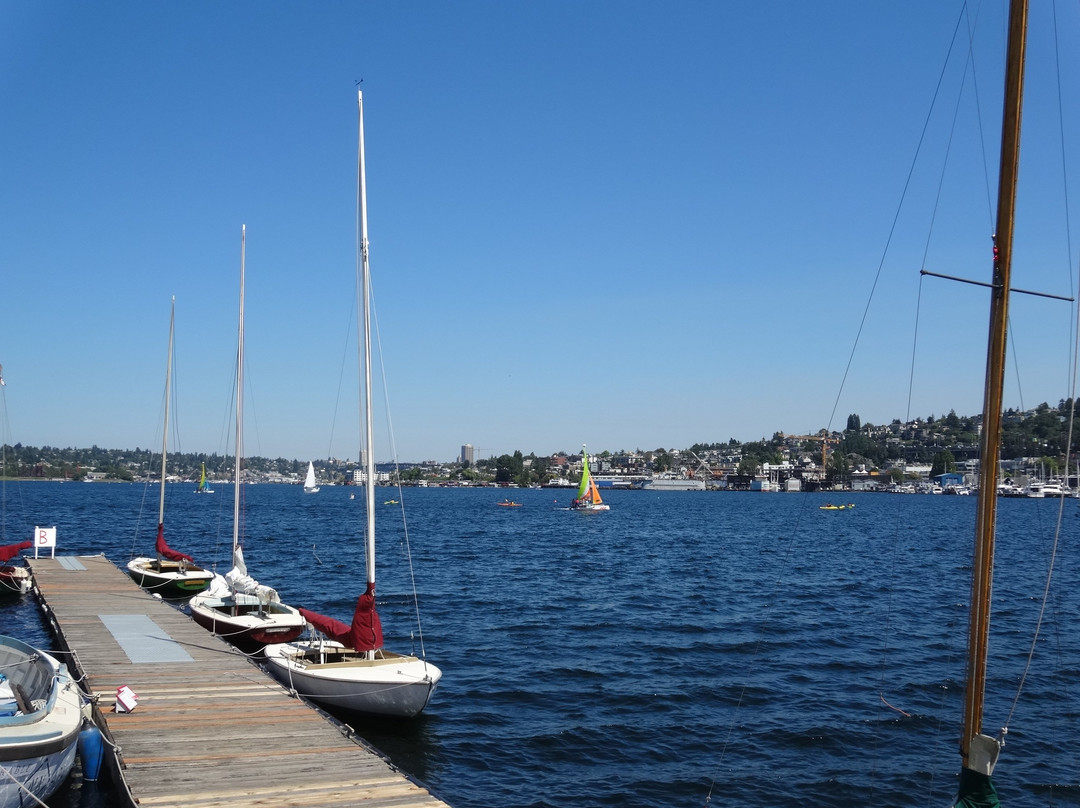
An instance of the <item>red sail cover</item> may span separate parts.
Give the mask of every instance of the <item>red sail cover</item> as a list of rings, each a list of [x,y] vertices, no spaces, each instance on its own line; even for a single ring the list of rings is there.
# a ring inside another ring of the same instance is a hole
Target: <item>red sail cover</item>
[[[382,647],[383,639],[380,619],[375,609],[374,585],[369,583],[367,591],[358,598],[351,626],[337,620],[303,608],[299,608],[300,613],[314,627],[330,639],[352,648],[356,651],[376,650]]]
[[[189,555],[173,550],[167,543],[164,537],[163,525],[159,523],[156,545],[156,552],[168,560],[177,562],[184,561],[194,563],[194,559]]]
[[[31,549],[33,546],[33,542],[29,540],[26,541],[0,547],[0,561],[8,561],[14,558],[21,551],[25,549]]]

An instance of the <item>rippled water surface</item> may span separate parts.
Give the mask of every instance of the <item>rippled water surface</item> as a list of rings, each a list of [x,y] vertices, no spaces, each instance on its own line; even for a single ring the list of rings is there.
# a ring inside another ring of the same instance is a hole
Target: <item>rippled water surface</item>
[[[358,725],[361,734],[455,808],[515,808],[519,806],[701,806],[705,804],[849,806],[873,799],[885,805],[944,805],[954,790],[975,498],[845,494],[854,511],[820,511],[825,495],[609,492],[610,513],[566,512],[570,492],[552,490],[380,489],[378,596],[388,648],[419,651],[421,639],[410,601],[409,551],[420,597],[424,648],[445,676],[426,714],[408,725]],[[1033,667],[1014,715],[995,781],[1007,805],[1080,805],[1076,689],[1080,680],[1076,500],[1067,500],[1056,575]],[[277,588],[285,601],[348,619],[363,584],[362,496],[340,487],[305,496],[296,486],[245,486],[246,556],[252,574]],[[1058,501],[1002,500],[986,730],[993,732],[1006,720],[1031,642],[1046,573]],[[34,524],[56,525],[63,554],[104,553],[118,564],[153,549],[157,493],[137,485],[8,483],[6,529],[10,541],[29,535]],[[228,564],[233,489],[220,483],[214,496],[195,496],[190,486],[170,486],[165,530],[171,543],[206,563]],[[31,600],[0,600],[2,631],[49,645]],[[75,783],[54,805],[90,805]],[[391,497],[404,501],[409,541],[406,545],[399,506],[380,504]],[[523,508],[495,506],[508,492]]]

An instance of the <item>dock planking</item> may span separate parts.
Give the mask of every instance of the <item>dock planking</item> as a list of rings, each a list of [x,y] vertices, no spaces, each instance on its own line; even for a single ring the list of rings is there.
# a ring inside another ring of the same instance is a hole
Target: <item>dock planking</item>
[[[350,738],[314,708],[288,694],[284,688],[241,653],[200,627],[183,612],[147,594],[104,556],[28,560],[34,576],[36,592],[56,631],[59,650],[72,652],[73,675],[85,676],[84,685],[98,700],[94,715],[106,736],[118,749],[116,770],[133,803],[154,808],[244,808],[368,806],[372,808],[449,808],[373,751]],[[125,684],[137,694],[138,706],[130,713],[113,713],[116,690]]]

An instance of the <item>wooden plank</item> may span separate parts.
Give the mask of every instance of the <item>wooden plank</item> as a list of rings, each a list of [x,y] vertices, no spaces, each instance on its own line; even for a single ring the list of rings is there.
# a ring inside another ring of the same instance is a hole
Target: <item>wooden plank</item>
[[[315,709],[295,698],[244,655],[204,630],[179,610],[148,595],[103,556],[78,558],[85,570],[68,570],[55,559],[29,559],[37,594],[56,631],[60,648],[72,652],[72,669],[96,700],[95,716],[118,748],[112,768],[133,800],[145,808],[197,808],[215,806],[226,808],[335,808],[360,804],[373,808],[448,808],[445,804],[371,750],[347,736]],[[193,661],[133,663],[100,615],[144,615],[188,653]],[[112,713],[116,690],[126,684],[138,695],[138,705],[132,713]]]

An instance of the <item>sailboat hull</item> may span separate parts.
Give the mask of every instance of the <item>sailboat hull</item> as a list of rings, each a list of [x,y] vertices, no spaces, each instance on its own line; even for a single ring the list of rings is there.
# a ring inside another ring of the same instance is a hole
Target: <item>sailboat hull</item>
[[[199,625],[247,653],[254,653],[271,643],[286,643],[298,638],[305,628],[306,622],[297,610],[279,602],[265,603],[256,597],[238,593],[224,597],[195,596],[189,603],[190,615]]]
[[[129,561],[126,569],[130,577],[142,588],[153,594],[158,594],[164,599],[185,599],[203,591],[209,586],[213,578],[213,573],[195,565],[185,565],[182,569],[179,563],[144,557]]]
[[[29,591],[32,585],[32,577],[28,568],[11,565],[0,565],[0,595],[20,595]]]
[[[442,674],[436,666],[414,656],[399,655],[380,650],[376,659],[368,660],[336,642],[302,642],[268,645],[265,649],[267,664],[272,675],[299,695],[332,710],[399,718],[412,718],[424,710],[434,692]]]
[[[18,685],[30,706],[29,713],[20,709],[7,687],[0,689],[0,764],[14,780],[22,784],[40,799],[46,799],[56,791],[67,777],[74,763],[79,732],[83,723],[82,700],[78,687],[71,679],[66,667],[45,652],[9,637],[0,637],[0,666],[9,682]],[[19,808],[40,804],[7,776],[0,780],[0,808]]]

